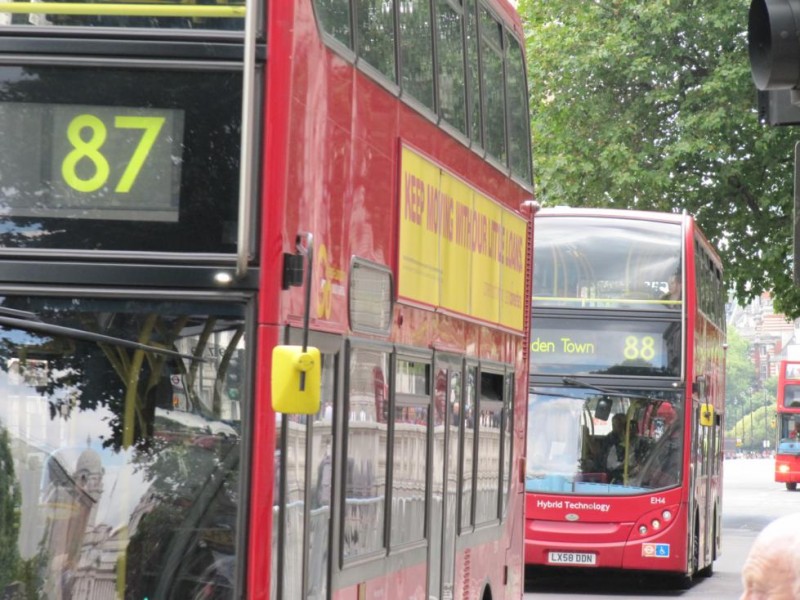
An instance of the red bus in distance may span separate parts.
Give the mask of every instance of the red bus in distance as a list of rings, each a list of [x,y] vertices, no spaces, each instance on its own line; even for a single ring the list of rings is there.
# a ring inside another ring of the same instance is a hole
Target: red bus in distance
[[[537,214],[534,256],[534,286],[526,483],[526,562],[532,575],[539,569],[574,567],[642,570],[672,573],[681,585],[688,585],[696,575],[710,575],[720,548],[723,438],[725,321],[723,276],[719,258],[690,216],[619,210],[551,208]]]
[[[777,414],[777,439],[775,459],[775,482],[784,483],[787,490],[795,491],[800,480],[800,361],[783,360],[780,364],[776,410]]]
[[[335,600],[354,599],[520,599],[524,590],[524,465],[532,259],[533,181],[523,25],[510,0],[238,0],[125,2],[0,2],[0,348],[0,481],[7,493],[8,519],[0,524],[10,547],[0,573],[0,590],[52,600],[71,598]]]

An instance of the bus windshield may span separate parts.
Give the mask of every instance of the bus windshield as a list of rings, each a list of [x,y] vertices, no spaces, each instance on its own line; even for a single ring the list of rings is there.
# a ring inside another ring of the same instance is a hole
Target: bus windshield
[[[779,452],[784,453],[800,453],[800,414],[788,414],[784,413],[778,415],[779,419],[779,437],[780,441],[779,448]],[[786,443],[793,446],[784,452],[782,449]],[[793,449],[797,446],[797,450]]]
[[[683,446],[683,396],[677,391],[627,390],[611,394],[583,388],[543,387],[534,389],[529,398],[526,487],[527,492],[549,492],[562,494],[627,495],[676,486],[680,483]]]
[[[576,217],[548,217],[546,227],[537,227],[535,238],[536,266],[534,272],[533,302],[535,306],[561,306],[611,308],[633,307],[658,310],[667,309],[680,309],[682,300],[681,229],[679,224],[654,221]]]

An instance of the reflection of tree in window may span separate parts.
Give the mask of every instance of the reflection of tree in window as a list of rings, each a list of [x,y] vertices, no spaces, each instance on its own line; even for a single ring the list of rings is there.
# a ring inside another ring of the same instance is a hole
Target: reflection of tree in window
[[[315,8],[318,19],[324,31],[330,34],[340,42],[348,47],[352,48],[352,39],[350,23],[350,3],[336,0],[314,0]]]
[[[523,55],[519,43],[513,38],[507,35],[508,43],[506,58],[506,77],[508,85],[509,103],[509,145],[510,165],[513,173],[527,180],[530,179],[531,158],[530,153],[530,138],[528,116],[528,96]]]
[[[386,2],[382,0],[356,0],[356,12],[358,27],[358,45],[357,52],[359,56],[393,82],[396,81],[395,70],[395,34],[393,2]]]
[[[502,26],[482,7],[481,12],[481,62],[483,78],[483,89],[486,99],[485,109],[486,123],[486,147],[490,154],[505,164],[507,157],[505,122],[505,89],[503,75],[503,33]]]
[[[439,95],[440,113],[443,118],[463,133],[467,135],[466,112],[464,58],[463,36],[462,31],[463,26],[462,15],[446,0],[439,0],[437,4],[438,36],[437,52],[439,60],[438,69]]]
[[[430,5],[429,0],[399,0],[400,45],[401,85],[402,89],[421,102],[430,109],[434,111],[433,74],[433,56]]]

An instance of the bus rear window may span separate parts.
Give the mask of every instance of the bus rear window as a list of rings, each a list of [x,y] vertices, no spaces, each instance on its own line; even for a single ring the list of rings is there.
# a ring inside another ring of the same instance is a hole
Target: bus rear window
[[[241,74],[225,70],[181,71],[153,68],[53,67],[21,64],[0,66],[0,208],[0,245],[6,249],[34,248],[55,250],[176,252],[181,253],[229,253],[235,250],[237,210],[241,92]]]

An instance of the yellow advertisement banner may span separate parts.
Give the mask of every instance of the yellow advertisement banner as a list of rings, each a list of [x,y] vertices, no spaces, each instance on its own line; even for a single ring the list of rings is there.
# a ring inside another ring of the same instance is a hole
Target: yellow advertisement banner
[[[494,202],[441,167],[409,148],[403,146],[401,162],[398,294],[400,299],[451,312],[521,332],[523,328],[523,317],[525,273],[525,251],[527,244],[527,224],[524,218]]]

